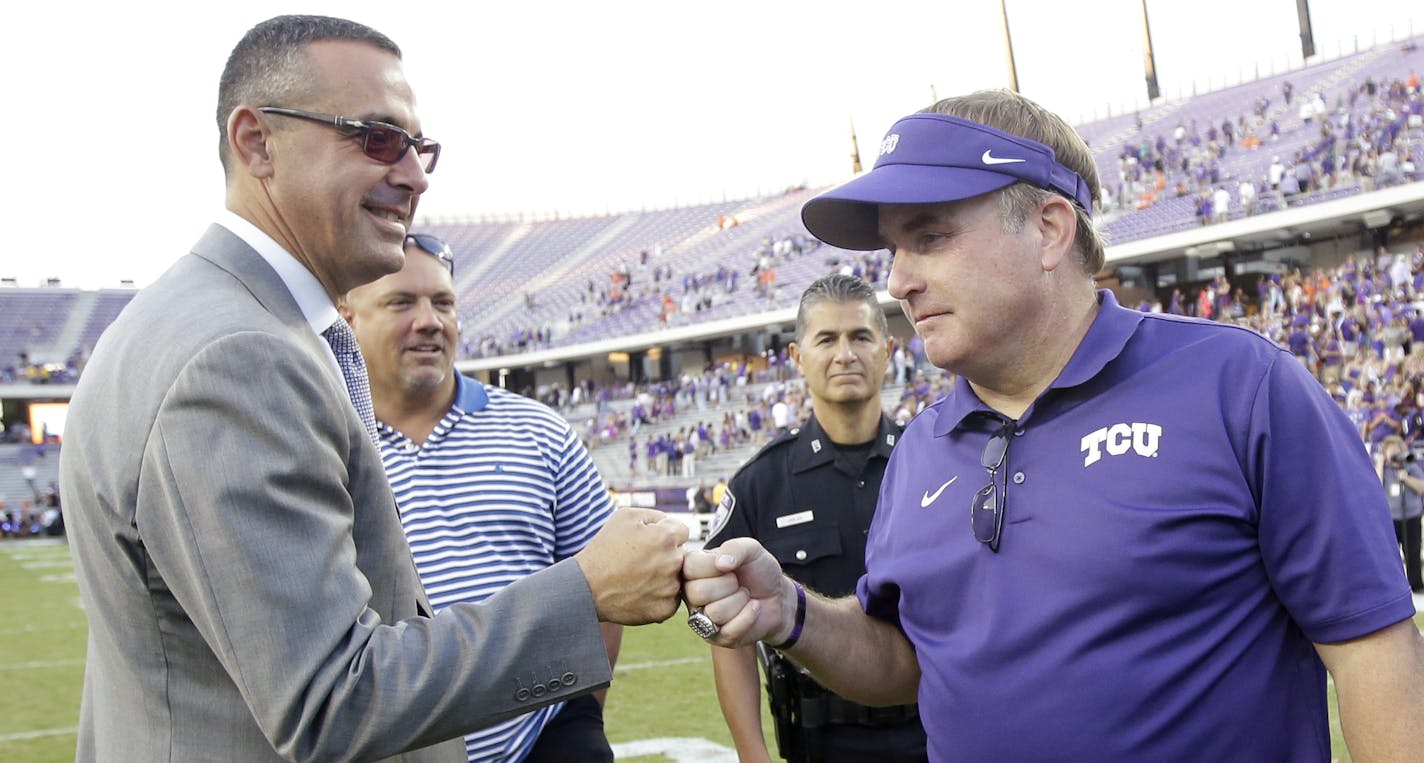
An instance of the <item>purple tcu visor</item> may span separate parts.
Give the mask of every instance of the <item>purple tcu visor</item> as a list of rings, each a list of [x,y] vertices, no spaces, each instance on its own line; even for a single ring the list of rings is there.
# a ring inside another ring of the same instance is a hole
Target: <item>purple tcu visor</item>
[[[919,112],[897,121],[881,143],[879,156],[872,171],[806,202],[801,217],[808,231],[822,241],[847,250],[869,251],[885,248],[878,232],[878,205],[943,203],[975,197],[1021,181],[1039,188],[1054,191],[1074,201],[1092,216],[1092,191],[1078,174],[1058,162],[1052,147],[955,116]]]

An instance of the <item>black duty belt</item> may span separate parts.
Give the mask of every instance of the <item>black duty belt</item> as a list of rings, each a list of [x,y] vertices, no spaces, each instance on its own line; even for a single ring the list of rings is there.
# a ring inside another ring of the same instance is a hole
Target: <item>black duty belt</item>
[[[900,725],[918,719],[918,706],[913,704],[879,707],[863,705],[846,699],[827,690],[808,676],[798,673],[795,681],[798,685],[803,722],[808,728],[828,724],[875,727]]]
[[[827,704],[827,722],[831,724],[865,726],[869,727],[892,726],[903,724],[918,718],[917,705],[913,704],[884,707],[873,707],[855,703],[833,694],[828,694],[822,698]]]

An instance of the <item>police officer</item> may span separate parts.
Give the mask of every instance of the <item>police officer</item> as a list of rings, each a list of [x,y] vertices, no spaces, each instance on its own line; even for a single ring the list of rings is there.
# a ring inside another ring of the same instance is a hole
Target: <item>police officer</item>
[[[888,361],[888,325],[873,290],[858,278],[834,274],[817,280],[802,294],[790,356],[804,378],[815,411],[805,424],[776,437],[734,476],[717,508],[706,546],[711,549],[734,537],[754,537],[776,556],[786,573],[808,588],[833,597],[851,594],[864,569],[866,539],[887,460],[900,430],[882,411],[880,392]],[[772,648],[762,644],[733,650],[712,646],[717,695],[742,763],[771,760],[762,729],[757,669],[758,656],[765,671],[781,756],[789,761],[927,761],[924,733],[914,705],[874,708],[853,703],[827,691]]]

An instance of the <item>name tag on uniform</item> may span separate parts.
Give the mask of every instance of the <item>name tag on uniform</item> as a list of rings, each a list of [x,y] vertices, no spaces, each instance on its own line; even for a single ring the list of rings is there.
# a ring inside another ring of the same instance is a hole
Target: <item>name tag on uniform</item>
[[[776,518],[776,527],[783,528],[808,523],[814,521],[814,515],[812,509],[800,512],[781,516]]]

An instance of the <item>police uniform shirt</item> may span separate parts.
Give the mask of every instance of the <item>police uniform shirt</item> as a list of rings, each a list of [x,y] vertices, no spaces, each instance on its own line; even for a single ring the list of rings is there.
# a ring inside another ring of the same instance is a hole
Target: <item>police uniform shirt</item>
[[[860,458],[836,448],[813,414],[802,428],[792,429],[772,441],[738,471],[729,484],[715,513],[706,546],[711,549],[734,537],[754,538],[775,556],[788,575],[824,595],[835,597],[851,594],[864,570],[866,537],[875,510],[885,466],[902,428],[883,415],[867,454]]]

